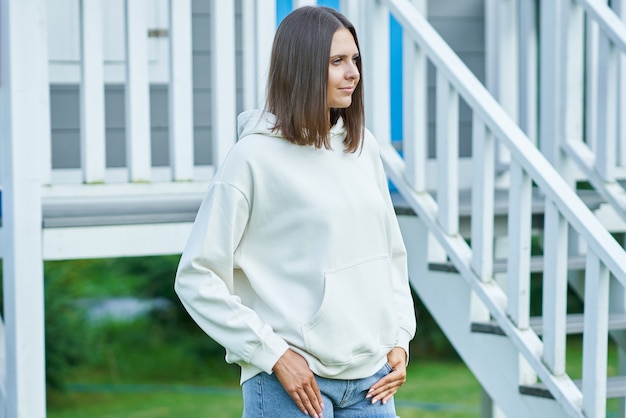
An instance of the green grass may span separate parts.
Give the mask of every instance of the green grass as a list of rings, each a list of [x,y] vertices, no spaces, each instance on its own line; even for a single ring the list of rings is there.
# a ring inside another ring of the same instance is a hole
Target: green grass
[[[111,418],[115,417],[138,418],[165,418],[184,417],[189,418],[212,417],[234,418],[241,417],[242,409],[241,393],[236,381],[230,376],[226,376],[220,387],[168,385],[155,385],[149,386],[116,384],[102,385],[70,386],[68,391],[50,393],[48,399],[48,418]],[[421,364],[416,361],[409,365],[409,378],[396,397],[398,415],[404,418],[469,418],[478,416],[480,397],[480,387],[471,374],[463,364],[458,362],[425,362]]]

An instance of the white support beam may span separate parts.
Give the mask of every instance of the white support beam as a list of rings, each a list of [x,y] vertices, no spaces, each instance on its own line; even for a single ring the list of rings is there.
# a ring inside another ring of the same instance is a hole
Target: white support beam
[[[509,244],[507,258],[508,262],[507,269],[508,273],[507,294],[508,298],[507,313],[520,330],[529,329],[530,305],[530,270],[532,219],[532,179],[514,159],[510,167],[511,174],[509,194],[509,198],[508,229]]]
[[[604,418],[606,414],[607,359],[608,351],[608,323],[609,301],[609,289],[610,273],[594,253],[588,252],[585,272],[585,302],[583,344],[583,410],[587,418]]]
[[[127,153],[126,157],[129,174],[129,180],[133,182],[146,182],[150,180],[151,162],[150,105],[148,71],[146,10],[146,0],[125,0],[126,54],[126,88],[125,92],[126,108],[126,145]]]
[[[241,34],[242,52],[242,68],[243,106],[243,110],[248,110],[255,109],[262,105],[257,103],[257,84],[256,57],[256,0],[241,0],[241,10],[242,30]]]
[[[521,1],[519,4],[519,49],[520,53],[519,60],[519,124],[521,128],[533,143],[537,143],[537,134],[538,125],[537,116],[538,76],[537,44],[538,38],[536,23],[536,5],[534,1]]]
[[[102,2],[98,0],[80,0],[80,7],[80,31],[81,55],[80,112],[81,160],[83,179],[84,183],[103,183],[105,179],[105,134],[104,87],[103,74],[104,68],[103,53]]]
[[[617,48],[604,33],[599,32],[598,55],[599,62],[597,88],[598,87],[596,139],[597,137],[596,168],[604,181],[614,181],[617,161],[617,119],[618,113],[617,102],[617,96],[619,57]]]
[[[407,179],[417,192],[426,191],[426,173],[425,168],[428,155],[428,117],[427,113],[428,85],[427,75],[428,61],[425,53],[407,34],[403,33],[403,144],[404,158],[406,162],[406,175]],[[426,2],[422,0],[417,0],[412,2],[422,15],[426,16]]]
[[[212,61],[211,65],[212,119],[212,155],[214,165],[219,165],[224,159],[236,140],[236,102],[235,39],[235,12],[233,2],[223,1],[213,1],[211,12],[212,18],[211,51]]]
[[[542,310],[544,323],[543,341],[544,345],[543,359],[546,365],[555,376],[562,376],[566,373],[565,368],[566,340],[567,262],[568,248],[568,225],[566,220],[551,200],[546,199],[545,208],[543,288],[543,306]]]
[[[2,383],[6,394],[0,415],[9,418],[17,417],[42,418],[46,417],[43,271],[42,252],[40,163],[38,151],[42,140],[50,142],[48,67],[46,17],[47,2],[43,0],[5,0],[0,3],[0,157],[2,193],[3,239],[3,298],[5,327],[6,367],[6,381]]]
[[[169,0],[169,39],[170,61],[169,108],[169,139],[170,163],[173,181],[184,181],[193,179],[193,167],[194,163],[193,146],[194,133],[193,128],[193,98],[192,75],[192,43],[191,0]],[[232,2],[214,2],[230,4]]]
[[[389,15],[388,9],[378,0],[368,0],[363,2],[362,7],[367,7],[365,17],[367,32],[362,30],[359,34],[366,37],[361,46],[364,68],[365,98],[366,124],[378,141],[385,142],[391,141],[390,88],[390,62],[389,58],[390,50],[389,40],[390,36]]]
[[[266,98],[266,87],[273,40],[276,28],[276,0],[255,0],[255,34],[254,39],[256,82],[256,107],[264,107]]]
[[[472,246],[472,269],[482,281],[487,282],[492,279],[493,270],[494,220],[495,139],[492,133],[488,131],[480,119],[475,114],[472,123],[472,139],[473,161],[472,169],[473,173],[472,198],[471,202],[472,206],[471,238]]]
[[[450,235],[455,235],[459,232],[458,201],[458,156],[459,130],[458,126],[459,116],[459,95],[442,73],[438,72],[436,78],[436,133],[437,177],[438,220],[442,228]]]
[[[563,20],[563,3],[571,0],[540,0],[540,31],[541,35],[540,55],[540,80],[541,85],[540,94],[540,134],[539,139],[541,152],[554,167],[559,171],[561,163],[559,143],[563,134],[563,113],[561,109],[563,105],[563,96],[564,76],[562,56],[563,42],[562,36]]]

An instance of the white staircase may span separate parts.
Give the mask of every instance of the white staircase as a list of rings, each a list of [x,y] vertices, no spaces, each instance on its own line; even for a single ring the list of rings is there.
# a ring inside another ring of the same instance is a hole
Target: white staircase
[[[506,417],[605,417],[607,397],[626,397],[626,376],[607,376],[608,336],[617,337],[618,349],[623,352],[626,253],[607,228],[622,232],[620,222],[613,224],[596,216],[597,209],[619,213],[621,159],[615,157],[626,143],[617,133],[626,119],[616,116],[625,106],[619,94],[601,94],[618,85],[617,70],[626,50],[622,46],[625,27],[608,7],[597,1],[539,1],[540,11],[513,1],[487,2],[505,17],[542,18],[536,25],[499,25],[500,47],[522,44],[508,41],[514,30],[519,39],[532,35],[537,40],[536,27],[542,28],[540,63],[536,70],[542,87],[537,90],[536,77],[507,78],[507,74],[497,73],[499,104],[437,34],[409,0],[387,0],[379,12],[388,7],[405,31],[405,89],[414,93],[404,103],[406,125],[403,138],[403,159],[389,143],[382,145],[382,154],[389,176],[401,195],[399,217],[410,256],[410,283],[491,398]],[[606,99],[608,104],[597,108],[585,108],[581,75],[575,64],[592,40],[584,39],[579,25],[586,20],[588,27],[600,27],[600,45],[604,42],[609,50],[587,58],[599,72],[609,62],[608,77],[598,74],[596,102]],[[427,120],[426,60],[435,67],[436,158],[427,158],[426,129],[419,121]],[[462,99],[472,112],[472,159],[459,159],[458,109]],[[566,366],[567,335],[581,332],[583,340],[582,382],[571,379]],[[543,272],[542,317],[530,318],[530,283],[532,271]],[[598,165],[586,166],[573,152],[569,140],[577,140],[579,150],[593,139],[597,155],[584,161],[598,161]],[[573,287],[584,300],[584,315],[567,315],[567,286]],[[514,50],[515,63],[496,63],[495,71],[518,71],[514,64],[523,60],[527,50]],[[591,114],[595,117],[593,135],[584,135],[582,120]],[[592,192],[576,190],[575,185],[583,180],[594,185],[600,198]],[[542,242],[542,256],[531,258],[531,242]],[[515,81],[506,91],[502,80]],[[534,112],[539,115],[539,122],[527,118]],[[612,176],[599,176],[600,166]],[[571,34],[578,29],[579,39]],[[384,139],[384,132],[374,133]]]

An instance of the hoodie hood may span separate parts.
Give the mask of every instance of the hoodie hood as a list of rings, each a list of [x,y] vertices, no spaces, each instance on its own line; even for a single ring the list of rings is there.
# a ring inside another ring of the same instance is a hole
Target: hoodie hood
[[[273,131],[272,129],[275,125],[276,121],[276,117],[271,113],[260,110],[251,110],[240,113],[237,119],[238,125],[238,136],[240,140],[247,136],[257,134],[283,138],[280,131]],[[331,128],[330,132],[331,140],[337,137],[345,137],[345,128],[342,120],[340,117],[336,124]]]

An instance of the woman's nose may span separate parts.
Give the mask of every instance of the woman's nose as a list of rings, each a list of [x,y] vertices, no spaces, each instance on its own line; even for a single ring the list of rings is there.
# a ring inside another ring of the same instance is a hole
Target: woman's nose
[[[358,68],[355,63],[352,63],[346,73],[345,77],[348,79],[358,79],[360,75]]]

